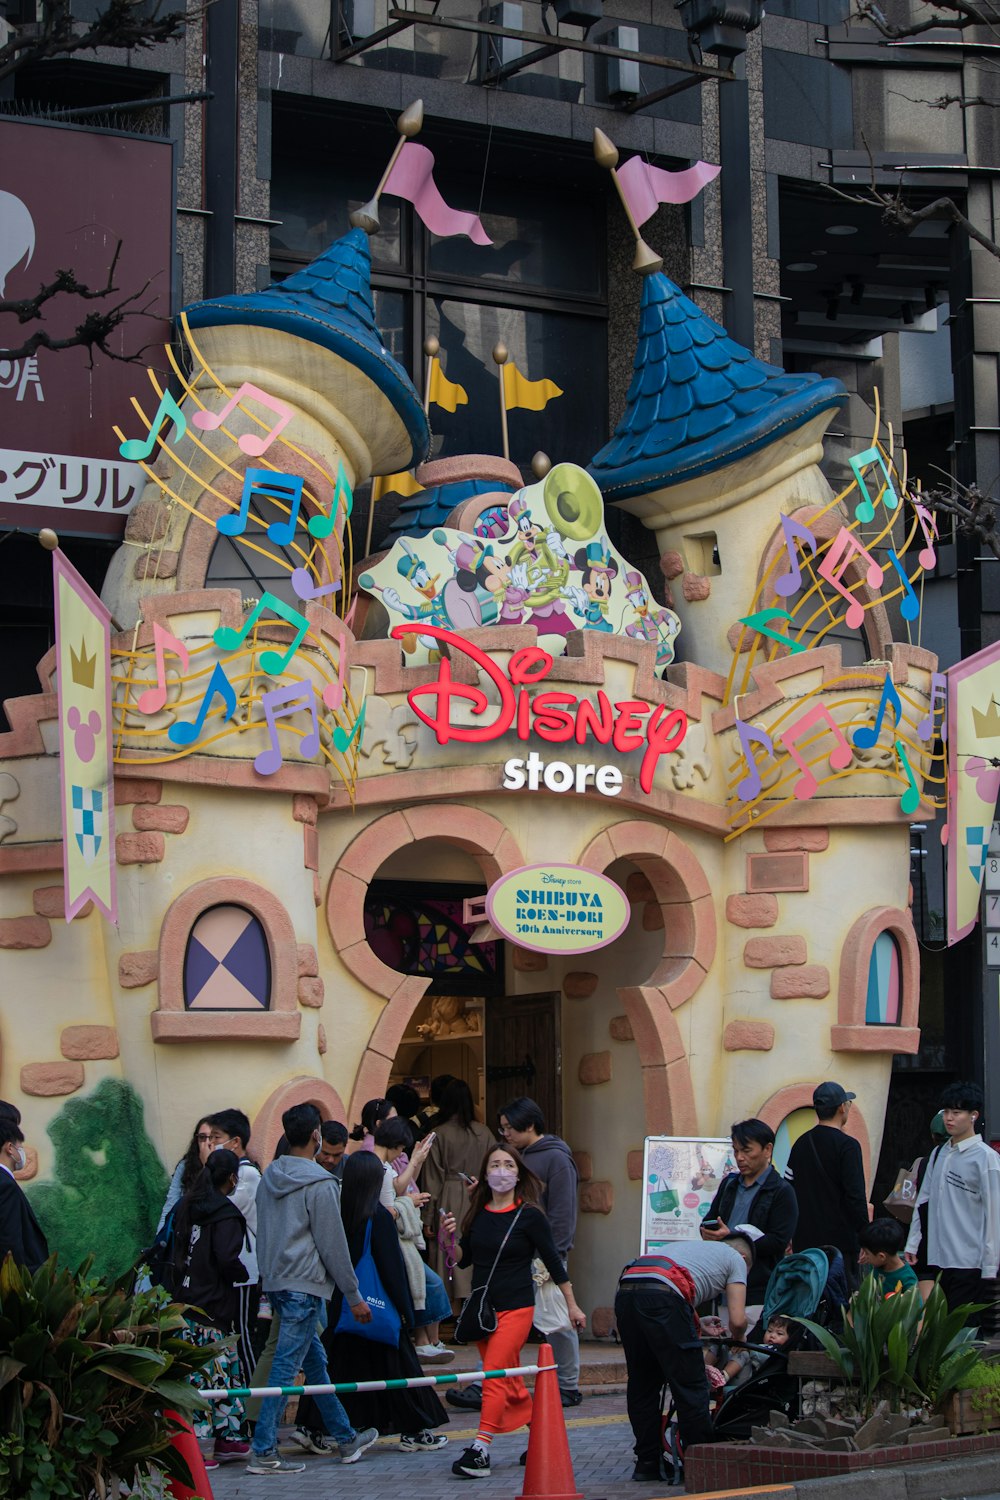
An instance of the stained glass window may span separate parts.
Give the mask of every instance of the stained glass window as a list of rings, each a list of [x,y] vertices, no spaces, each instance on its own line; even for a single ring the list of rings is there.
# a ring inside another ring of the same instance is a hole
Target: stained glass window
[[[252,913],[236,905],[219,905],[204,911],[196,920],[189,935],[184,963],[184,1003],[187,1010],[267,1010],[270,1004],[271,972],[269,948],[262,925]]]
[[[884,931],[875,939],[870,960],[866,999],[865,1025],[898,1025],[900,1018],[901,980],[901,962],[898,944],[890,932]]]
[[[474,944],[471,940],[475,925],[463,923],[463,900],[482,891],[474,888],[408,883],[374,882],[368,891],[364,914],[366,938],[373,951],[389,967],[406,974],[430,977],[434,993],[449,993],[486,995],[503,993],[503,944],[497,941]]]

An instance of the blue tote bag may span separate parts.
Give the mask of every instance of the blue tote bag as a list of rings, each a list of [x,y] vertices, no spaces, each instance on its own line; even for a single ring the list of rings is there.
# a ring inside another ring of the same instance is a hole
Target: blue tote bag
[[[372,1315],[371,1321],[364,1323],[356,1322],[346,1298],[344,1298],[335,1331],[394,1347],[398,1345],[401,1327],[400,1315],[388,1296],[380,1277],[371,1250],[372,1221],[367,1224],[363,1254],[355,1268],[360,1294],[370,1308]]]

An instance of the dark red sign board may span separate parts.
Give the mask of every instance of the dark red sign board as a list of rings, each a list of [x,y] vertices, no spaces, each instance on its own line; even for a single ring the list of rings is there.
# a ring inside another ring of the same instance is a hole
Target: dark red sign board
[[[96,302],[62,294],[45,305],[44,322],[21,324],[12,315],[0,315],[0,349],[14,349],[38,326],[55,339],[68,336],[89,311],[116,304],[135,292],[135,313],[108,340],[117,355],[138,355],[139,363],[123,363],[96,352],[92,364],[85,348],[38,352],[34,359],[0,359],[0,525],[31,530],[46,525],[70,535],[119,535],[144,476],[121,459],[113,424],[135,431],[131,395],[150,405],[147,364],[166,379],[164,347],[170,336],[172,250],[174,221],[173,148],[169,141],[20,120],[0,121],[0,294],[6,301],[32,296],[60,270],[71,269],[79,281],[94,289],[105,287],[118,242],[122,242],[114,275],[115,292]]]

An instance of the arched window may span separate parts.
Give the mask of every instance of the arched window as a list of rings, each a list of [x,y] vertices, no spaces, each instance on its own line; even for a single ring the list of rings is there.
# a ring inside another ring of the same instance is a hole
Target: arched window
[[[261,923],[248,909],[234,905],[217,905],[201,913],[190,931],[185,952],[183,978],[184,1006],[186,1010],[269,1010],[271,997],[271,966],[267,938]]]
[[[872,947],[868,973],[865,1014],[865,1025],[898,1026],[900,1021],[901,1001],[901,958],[898,944],[891,931],[885,930],[878,935]]]
[[[802,1134],[816,1125],[816,1115],[813,1108],[808,1105],[795,1109],[785,1117],[775,1131],[775,1142],[772,1159],[772,1165],[779,1175],[783,1176],[791,1148]]]

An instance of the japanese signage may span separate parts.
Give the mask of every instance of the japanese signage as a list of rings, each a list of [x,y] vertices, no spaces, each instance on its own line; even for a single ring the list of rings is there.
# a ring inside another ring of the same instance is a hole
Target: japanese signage
[[[647,1137],[644,1144],[643,1186],[640,1254],[654,1252],[674,1241],[698,1239],[701,1226],[723,1177],[737,1170],[729,1138],[687,1138]]]
[[[523,948],[550,953],[577,953],[590,951],[612,942],[627,926],[630,908],[626,896],[614,882],[599,873],[569,864],[530,865],[507,873],[491,886],[486,898],[487,916],[497,930]]]
[[[567,690],[538,689],[553,667],[553,656],[538,647],[526,647],[512,653],[506,672],[491,656],[461,636],[438,626],[424,625],[422,632],[448,648],[450,655],[467,655],[497,692],[489,693],[480,685],[455,682],[448,656],[441,656],[436,680],[409,690],[407,699],[418,718],[434,730],[438,742],[485,743],[511,734],[526,742],[533,734],[545,742],[585,744],[589,738],[622,754],[642,750],[638,776],[642,792],[650,793],[659,758],[677,749],[686,735],[688,722],[684,711],[634,700],[612,702],[601,689],[592,701]],[[508,760],[504,768],[504,787],[537,789],[540,777],[549,791],[584,791],[591,782],[605,795],[617,795],[622,779],[615,767],[571,766],[565,762],[546,764],[536,755],[523,759]],[[397,639],[407,635],[407,626],[396,626],[391,634]],[[490,709],[495,712],[486,722],[478,722]]]
[[[139,465],[121,461],[113,425],[129,407],[135,372],[126,359],[169,339],[173,222],[173,162],[170,142],[7,118],[0,124],[0,295],[9,300],[30,299],[65,271],[93,293],[110,287],[105,296],[87,298],[61,292],[45,301],[40,319],[4,319],[2,338],[12,357],[0,357],[0,525],[32,529],[50,525],[65,534],[120,536],[126,514],[145,484]],[[106,342],[115,357],[81,347],[15,352],[39,330],[55,342],[70,337],[87,316],[121,306],[126,314]],[[136,189],[142,183],[141,211],[137,211]],[[166,379],[166,358],[158,366]]]
[[[56,621],[56,645],[66,920],[70,922],[90,898],[110,921],[117,921],[114,843],[115,839],[111,719],[110,613],[58,548],[52,555]]]

